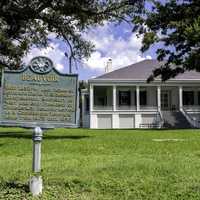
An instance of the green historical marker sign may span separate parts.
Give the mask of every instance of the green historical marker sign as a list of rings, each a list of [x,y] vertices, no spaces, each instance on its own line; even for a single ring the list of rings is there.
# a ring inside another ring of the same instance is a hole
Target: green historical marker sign
[[[0,118],[1,125],[8,125],[30,127],[39,126],[43,128],[64,127],[77,127],[77,119],[78,85],[78,75],[61,74],[55,69],[52,62],[49,58],[40,56],[33,58],[28,66],[21,66],[19,69],[15,70],[4,69],[2,77],[1,114],[1,120]]]

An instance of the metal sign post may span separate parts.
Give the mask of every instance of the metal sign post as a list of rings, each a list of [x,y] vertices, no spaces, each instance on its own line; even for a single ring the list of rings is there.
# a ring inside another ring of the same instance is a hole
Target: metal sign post
[[[34,196],[38,195],[42,193],[42,178],[39,174],[41,171],[41,148],[42,136],[43,132],[41,128],[39,127],[35,127],[33,135],[33,161],[32,166],[33,172],[35,175],[31,177],[29,185],[30,191],[33,195]],[[37,174],[38,172],[38,176]]]

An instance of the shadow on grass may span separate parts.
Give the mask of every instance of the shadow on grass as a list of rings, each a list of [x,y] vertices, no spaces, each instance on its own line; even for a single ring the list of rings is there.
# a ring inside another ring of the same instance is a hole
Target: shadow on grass
[[[30,132],[20,131],[13,132],[9,132],[5,131],[7,132],[0,132],[0,138],[16,138],[21,139],[19,138],[27,139],[31,139],[32,138],[32,134],[31,136]]]
[[[0,143],[0,147],[5,145],[5,143]]]
[[[17,189],[24,192],[29,193],[30,191],[29,190],[29,186],[26,184],[19,183],[12,181],[11,182],[7,182],[5,183],[5,187],[9,188],[10,189]]]
[[[197,128],[129,128],[125,129],[100,129],[94,130],[99,132],[104,131],[114,131],[112,132],[117,131],[119,132],[124,131],[134,131],[132,132],[136,131],[139,132],[143,132],[147,131],[145,132],[155,131],[159,132],[162,131],[177,130],[184,130],[199,129]]]
[[[59,139],[67,139],[78,140],[88,138],[92,136],[75,135],[71,136],[73,135],[62,136],[48,135],[49,136],[44,136],[44,139],[50,140]]]
[[[19,138],[26,139],[32,139],[32,133],[24,131],[21,131],[17,132],[0,132],[0,138],[12,138],[21,139]],[[69,139],[76,140],[83,139],[91,137],[92,136],[76,135],[44,135],[43,139],[46,140],[50,140],[65,139]]]

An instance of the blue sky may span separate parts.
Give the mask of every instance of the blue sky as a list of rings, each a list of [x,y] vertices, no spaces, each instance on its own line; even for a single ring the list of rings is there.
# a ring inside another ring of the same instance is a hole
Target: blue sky
[[[128,23],[123,23],[117,26],[113,24],[109,23],[105,23],[104,26],[92,27],[87,32],[84,36],[87,40],[91,41],[95,46],[96,50],[95,51],[88,60],[83,60],[82,63],[78,64],[78,68],[73,68],[73,73],[79,73],[79,80],[86,80],[99,75],[103,74],[107,62],[109,58],[113,58],[112,59],[113,70],[138,62],[145,59],[151,59],[156,58],[155,51],[155,47],[143,54],[140,51],[142,38],[138,38],[135,33],[132,33],[132,28]],[[55,39],[53,34],[50,35],[51,41],[50,46],[46,49],[32,49],[25,59],[25,62],[28,63],[33,57],[42,55],[49,57],[53,61],[56,68],[60,71],[66,73],[68,72],[68,61],[64,55],[66,48],[65,44],[62,41]]]

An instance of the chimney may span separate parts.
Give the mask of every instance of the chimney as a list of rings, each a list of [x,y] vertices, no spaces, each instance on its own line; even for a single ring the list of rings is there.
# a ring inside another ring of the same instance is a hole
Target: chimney
[[[108,73],[112,71],[112,60],[113,59],[109,58],[105,67],[105,73]]]

